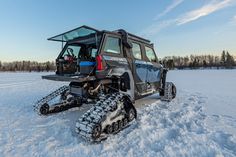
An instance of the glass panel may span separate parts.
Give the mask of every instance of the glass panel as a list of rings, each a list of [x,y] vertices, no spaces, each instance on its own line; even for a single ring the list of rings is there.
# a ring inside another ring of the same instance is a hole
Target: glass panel
[[[120,54],[120,43],[119,45],[120,41],[119,43],[120,39],[118,38],[112,37],[108,37],[105,45],[104,51],[109,53]]]
[[[153,62],[157,62],[156,58],[155,53],[152,48],[146,47],[145,45],[146,56],[148,57],[149,61]]]
[[[75,61],[75,59],[86,60],[91,60],[91,61],[95,60],[96,57],[98,52],[97,48],[93,48],[96,46],[92,45],[85,45],[75,44],[76,43],[68,45],[67,45],[63,52],[60,56],[59,58],[65,58],[63,59],[70,57],[68,58],[72,57]]]
[[[101,40],[101,36],[98,36],[95,40],[95,37],[85,37],[82,39],[77,40],[73,42],[70,42],[70,44],[66,44],[65,47],[64,49],[63,47],[63,51],[60,55],[59,58],[63,58],[63,57],[68,55],[69,56],[73,56],[75,60],[76,59],[83,59],[94,60],[98,53],[98,51],[97,47],[99,47]]]
[[[133,48],[132,46],[132,51],[134,58],[138,59],[142,59],[141,52],[141,48],[139,44],[133,43],[132,44]]]
[[[61,41],[69,41],[79,37],[86,36],[90,34],[92,34],[98,32],[94,29],[86,27],[79,27],[79,28],[72,30],[62,34],[56,36],[48,39],[48,40]]]
[[[62,57],[69,56],[76,57],[77,58],[81,48],[79,45],[68,45],[68,47],[67,47],[65,52],[64,53]]]

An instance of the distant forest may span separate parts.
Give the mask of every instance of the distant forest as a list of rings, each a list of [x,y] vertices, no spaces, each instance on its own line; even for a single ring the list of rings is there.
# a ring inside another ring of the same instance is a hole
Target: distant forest
[[[171,69],[190,69],[209,68],[215,68],[219,69],[224,68],[229,69],[236,68],[236,63],[235,59],[229,52],[225,51],[223,51],[221,55],[222,56],[206,55],[192,55],[183,57],[177,56],[173,56],[165,57],[162,59],[159,60],[164,64],[164,67]]]
[[[210,68],[215,68],[220,69],[225,68],[229,69],[236,68],[236,63],[235,59],[229,52],[225,51],[223,51],[221,55],[222,56],[206,55],[192,55],[183,57],[179,56],[171,56],[165,57],[159,60],[164,66],[170,69],[189,69]],[[34,61],[23,61],[5,62],[1,62],[0,60],[0,71],[27,71],[29,72],[34,71],[38,72],[47,71],[55,71],[56,67],[54,62],[44,62],[42,63]]]
[[[44,62],[42,63],[34,61],[21,61],[5,62],[1,62],[0,60],[0,71],[26,71],[30,72],[32,71],[41,72],[45,71],[49,72],[50,71],[54,71],[56,67],[55,66],[55,62]]]

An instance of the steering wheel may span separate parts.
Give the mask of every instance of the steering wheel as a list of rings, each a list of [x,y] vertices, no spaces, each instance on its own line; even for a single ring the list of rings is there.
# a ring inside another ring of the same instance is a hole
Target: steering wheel
[[[68,55],[72,55],[74,57],[73,49],[71,48],[67,48],[67,51]]]

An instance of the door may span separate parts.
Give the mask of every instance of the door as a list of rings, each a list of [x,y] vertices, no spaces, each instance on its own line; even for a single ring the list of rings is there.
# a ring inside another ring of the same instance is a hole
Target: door
[[[113,68],[118,66],[119,67],[122,62],[122,60],[125,60],[124,56],[123,58],[123,53],[121,40],[119,36],[113,35],[107,35],[105,38],[102,50],[102,53],[103,57],[108,65]]]
[[[135,83],[138,93],[137,93],[139,96],[144,94],[145,93],[147,88],[146,83],[147,74],[146,61],[142,58],[144,58],[141,49],[141,45],[137,43],[133,42],[132,43],[132,47],[131,51],[133,55],[133,73]]]
[[[159,88],[160,84],[160,70],[161,66],[158,62],[158,60],[154,51],[152,47],[147,46],[143,46],[145,47],[145,54],[147,61],[147,80],[146,78],[147,84],[147,90],[151,90],[155,89],[157,90]]]

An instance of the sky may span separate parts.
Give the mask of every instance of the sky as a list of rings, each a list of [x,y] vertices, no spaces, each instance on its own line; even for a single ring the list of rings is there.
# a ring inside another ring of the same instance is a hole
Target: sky
[[[102,30],[115,30],[121,28],[133,33],[149,39],[154,43],[156,54],[160,57],[175,55],[182,56],[193,54],[207,54],[220,55],[223,49],[229,51],[231,54],[236,55],[236,0],[146,0],[121,0],[117,1],[111,0],[42,0],[38,1],[34,0],[0,0],[0,61],[32,60],[37,61],[54,61],[61,49],[61,43],[46,40],[53,36],[83,25],[87,25]]]

